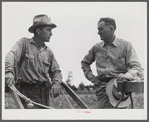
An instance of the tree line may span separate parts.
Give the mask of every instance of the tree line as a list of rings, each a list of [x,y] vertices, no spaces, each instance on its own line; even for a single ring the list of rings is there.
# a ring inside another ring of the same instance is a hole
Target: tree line
[[[91,85],[85,85],[82,81],[77,88],[75,85],[71,85],[71,84],[66,82],[66,83],[70,88],[76,92],[77,91],[84,91],[84,90],[88,91],[92,91],[96,89],[96,86],[94,85],[89,84]]]

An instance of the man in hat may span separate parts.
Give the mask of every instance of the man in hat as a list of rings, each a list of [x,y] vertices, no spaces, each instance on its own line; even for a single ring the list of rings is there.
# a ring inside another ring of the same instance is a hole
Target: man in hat
[[[98,33],[102,41],[96,44],[90,49],[88,53],[81,62],[82,67],[85,77],[90,81],[96,85],[98,85],[96,93],[97,99],[97,108],[113,108],[109,101],[108,96],[106,93],[106,86],[108,82],[112,79],[116,77],[118,78],[117,80],[129,79],[130,80],[134,79],[134,76],[137,76],[137,74],[141,74],[143,70],[136,53],[133,47],[130,42],[124,40],[116,37],[114,33],[116,29],[116,24],[114,19],[108,17],[106,18],[101,18],[98,23]],[[97,76],[93,75],[92,71],[90,67],[90,66],[95,60],[96,62],[97,73],[98,75]]]
[[[56,97],[60,95],[61,89],[60,83],[62,82],[62,75],[58,64],[55,58],[53,53],[50,48],[46,46],[45,42],[49,42],[52,35],[52,29],[58,26],[54,25],[56,24],[51,23],[51,19],[47,15],[41,14],[43,15],[38,15],[33,18],[33,25],[29,28],[29,32],[34,33],[34,37],[30,39],[28,38],[22,38],[17,42],[6,56],[5,61],[5,80],[6,86],[10,87],[13,83],[21,93],[29,98],[34,101],[48,106],[49,104],[49,88],[51,88],[50,92],[52,97]],[[27,106],[26,100],[25,102],[22,98],[21,100],[25,108],[29,108]],[[32,107],[37,109],[41,107],[34,105],[35,106]],[[52,84],[49,83],[52,82]]]

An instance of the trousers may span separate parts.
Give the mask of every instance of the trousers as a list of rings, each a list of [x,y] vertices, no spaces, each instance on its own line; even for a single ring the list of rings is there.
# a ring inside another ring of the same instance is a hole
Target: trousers
[[[44,105],[49,106],[50,102],[49,104],[49,87],[46,83],[36,84],[35,84],[19,83],[15,85],[16,87],[20,92],[21,93],[32,100],[33,101]],[[33,107],[29,108],[27,104],[28,104],[24,99],[20,98],[23,105],[25,109],[45,109],[42,107],[38,106],[34,104]]]
[[[105,77],[100,78],[98,79],[102,82],[101,83],[98,87],[97,85],[96,94],[97,100],[96,104],[96,108],[99,109],[113,109],[114,107],[110,104],[108,96],[106,93],[106,87],[107,83],[114,77],[107,77],[109,78]]]
[[[110,103],[108,95],[106,93],[106,86],[109,81],[115,77],[105,77],[105,76],[98,79],[102,82],[101,83],[98,87],[97,85],[96,94],[97,100],[96,104],[96,108],[99,109],[115,109],[115,107],[110,104],[112,103]],[[130,109],[130,106],[126,106],[128,107],[120,108],[116,108],[119,109]]]

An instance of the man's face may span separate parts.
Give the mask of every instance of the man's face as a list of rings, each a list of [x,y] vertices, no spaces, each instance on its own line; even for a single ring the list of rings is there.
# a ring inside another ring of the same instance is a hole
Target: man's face
[[[48,26],[44,27],[41,31],[39,35],[40,35],[40,36],[44,41],[45,42],[49,42],[52,35],[52,28]]]
[[[104,21],[100,21],[102,22],[98,23],[98,33],[100,36],[101,40],[105,41],[106,43],[107,39],[108,41],[111,36],[111,29],[110,25],[105,25],[105,22]]]

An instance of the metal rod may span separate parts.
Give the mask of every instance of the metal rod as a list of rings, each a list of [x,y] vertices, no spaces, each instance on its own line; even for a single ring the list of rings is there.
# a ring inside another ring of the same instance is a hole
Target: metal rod
[[[72,109],[73,107],[72,105],[65,95],[63,91],[62,89],[62,91],[63,95],[69,104]]]

